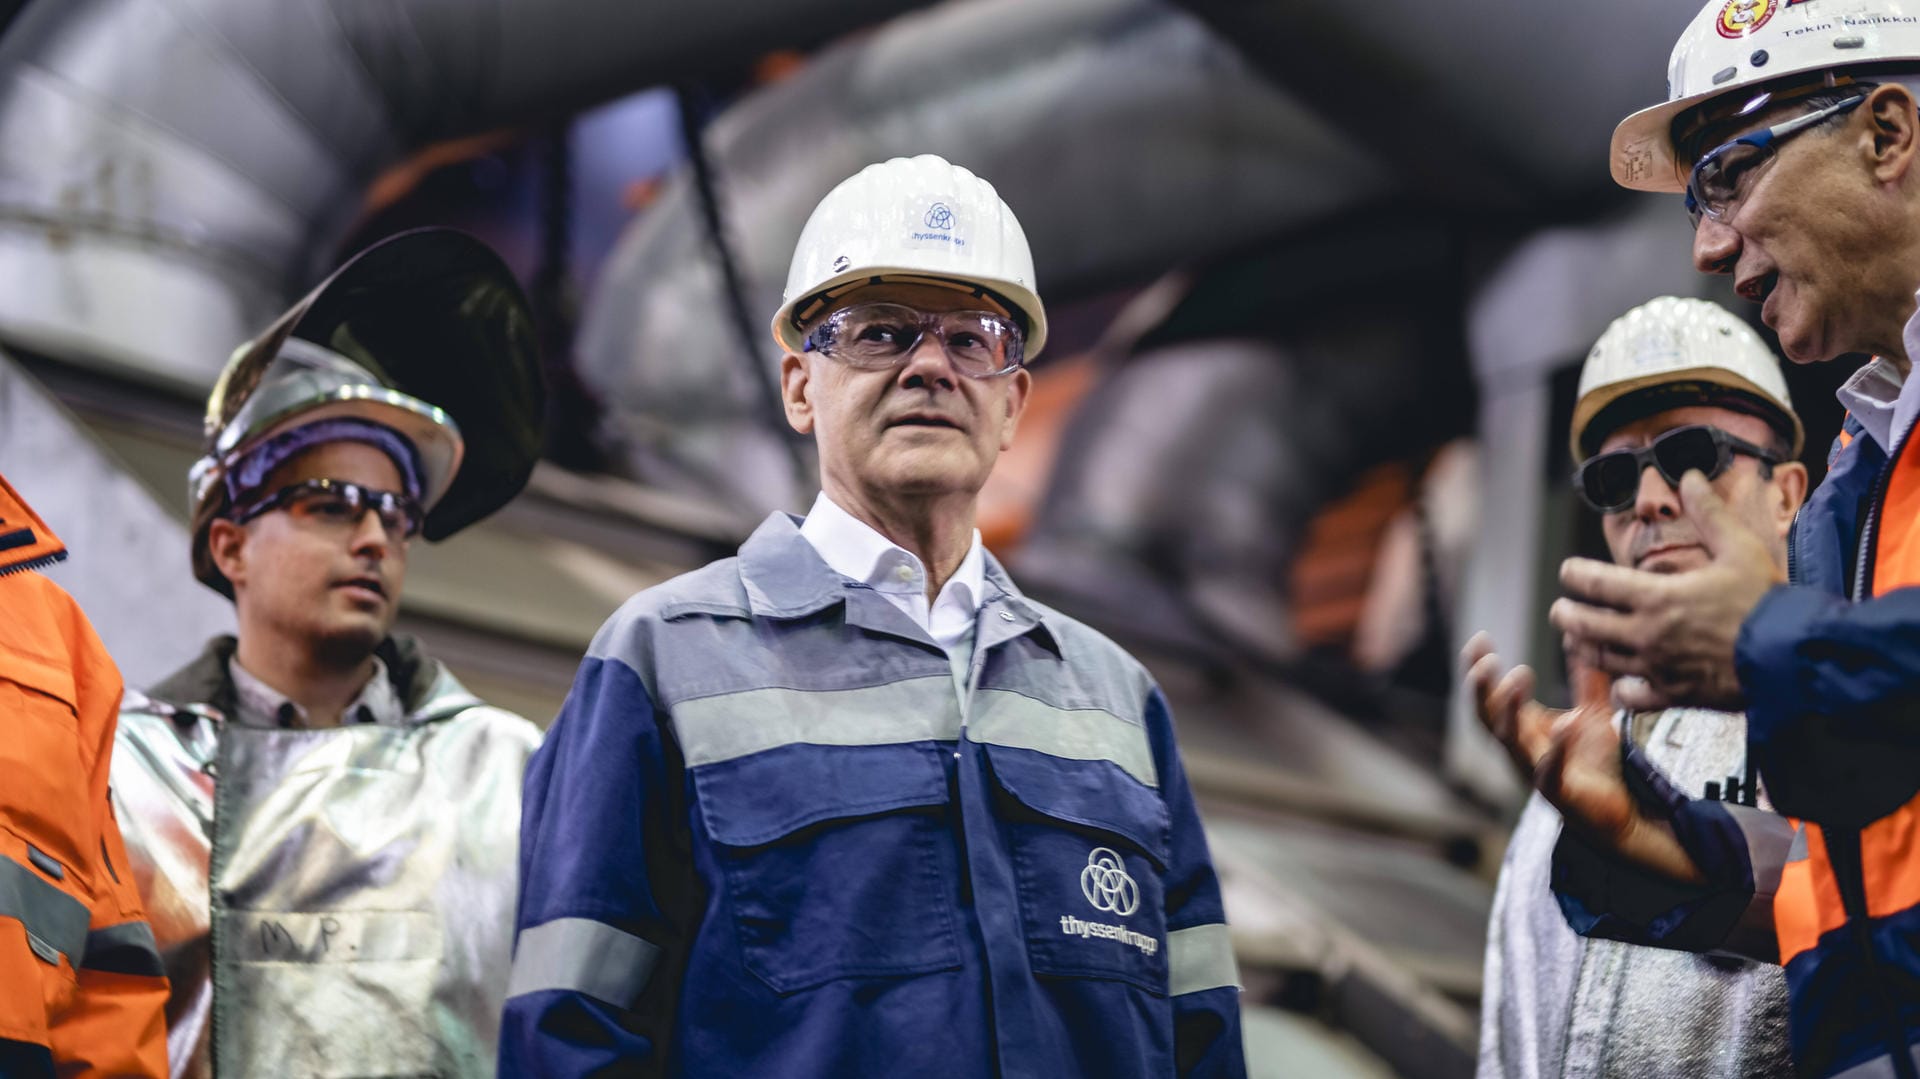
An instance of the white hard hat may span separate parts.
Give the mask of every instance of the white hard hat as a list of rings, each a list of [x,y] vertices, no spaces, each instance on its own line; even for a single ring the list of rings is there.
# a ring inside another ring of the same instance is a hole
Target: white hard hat
[[[1703,300],[1665,296],[1644,303],[1614,320],[1596,342],[1583,365],[1571,424],[1570,445],[1576,461],[1592,454],[1606,434],[1634,416],[1622,414],[1617,421],[1606,421],[1601,414],[1631,397],[1639,407],[1633,415],[1703,403],[1735,407],[1762,416],[1790,438],[1792,457],[1798,457],[1804,445],[1804,429],[1793,407],[1782,370],[1774,354],[1747,324],[1718,304]]]
[[[1676,162],[1671,136],[1672,121],[1682,112],[1705,101],[1792,75],[1908,61],[1920,67],[1920,0],[1863,0],[1843,6],[1811,0],[1709,0],[1678,39],[1670,58],[1666,102],[1634,113],[1617,126],[1611,144],[1611,172],[1616,182],[1631,189],[1675,193],[1684,190],[1684,171]]]
[[[775,339],[791,354],[804,349],[804,327],[837,295],[853,285],[877,278],[935,278],[985,289],[1025,321],[1025,357],[1036,357],[1045,343],[1047,327],[1028,242],[1014,214],[988,182],[934,154],[874,163],[834,187],[813,210],[797,243],[780,308],[771,322]]]

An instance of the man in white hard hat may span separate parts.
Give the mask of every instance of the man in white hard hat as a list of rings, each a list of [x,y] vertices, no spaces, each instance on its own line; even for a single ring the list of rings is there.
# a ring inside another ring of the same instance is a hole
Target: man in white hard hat
[[[774,513],[733,557],[634,596],[601,630],[527,779],[518,937],[500,1063],[514,1075],[671,1074],[690,1077],[1037,1076],[1243,1075],[1235,968],[1217,884],[1162,695],[1144,669],[1105,637],[1019,594],[973,529],[977,492],[1014,434],[1046,327],[1025,236],[988,183],[934,156],[874,164],[829,192],[805,225],[774,326],[788,420],[818,444],[823,492],[805,519]]]
[[[1598,514],[1613,563],[1666,575],[1696,569],[1708,559],[1699,535],[1681,511],[1676,478],[1697,467],[1740,520],[1768,539],[1775,559],[1785,566],[1785,539],[1806,492],[1808,472],[1796,459],[1804,436],[1777,362],[1759,336],[1725,309],[1706,301],[1662,296],[1615,319],[1591,350],[1582,369],[1570,438],[1579,497]],[[1789,1075],[1785,982],[1778,967],[1582,938],[1571,930],[1549,887],[1561,817],[1537,795],[1522,813],[1507,849],[1490,918],[1482,1006],[1479,1075],[1533,1079],[1614,1074],[1681,1079]],[[1744,716],[1696,707],[1655,711],[1608,714],[1631,744],[1690,794],[1770,808],[1747,764]],[[1495,698],[1499,662],[1484,634],[1466,648],[1474,699],[1490,728],[1506,721],[1493,708],[1533,708],[1530,673],[1516,672]],[[1589,703],[1605,706],[1605,679],[1592,678]]]
[[[1550,612],[1572,651],[1618,677],[1615,693],[1630,708],[1691,704],[1747,710],[1749,753],[1775,805],[1796,822],[1687,797],[1631,753],[1623,761],[1599,716],[1518,712],[1501,733],[1571,825],[1554,883],[1576,926],[1591,934],[1693,949],[1722,948],[1744,925],[1787,969],[1795,1063],[1805,1074],[1920,1075],[1920,874],[1920,620],[1920,491],[1920,459],[1905,450],[1920,401],[1910,363],[1920,342],[1915,293],[1920,287],[1920,82],[1920,9],[1910,0],[1711,0],[1689,25],[1672,54],[1667,102],[1631,115],[1614,133],[1615,179],[1637,189],[1682,193],[1695,223],[1694,263],[1704,271],[1731,275],[1796,362],[1822,362],[1853,351],[1877,354],[1839,393],[1850,414],[1828,474],[1793,529],[1786,570],[1698,476],[1682,480],[1682,504],[1711,557],[1700,569],[1667,577],[1580,559],[1562,566],[1563,597]]]
[[[168,1048],[174,1076],[491,1075],[510,953],[520,784],[539,732],[527,720],[481,703],[412,639],[392,633],[414,538],[441,538],[507,502],[523,484],[540,450],[542,396],[529,307],[504,263],[476,239],[447,229],[403,233],[361,253],[231,359],[208,402],[206,451],[190,475],[195,575],[234,601],[239,636],[212,640],[198,659],[123,705],[112,770],[113,800],[169,979]]]

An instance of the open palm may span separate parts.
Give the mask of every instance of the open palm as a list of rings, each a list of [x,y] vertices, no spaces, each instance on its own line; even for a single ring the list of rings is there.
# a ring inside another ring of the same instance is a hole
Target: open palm
[[[1480,718],[1513,759],[1522,776],[1560,812],[1564,820],[1590,840],[1657,871],[1681,879],[1696,879],[1700,873],[1664,823],[1649,818],[1628,789],[1621,769],[1621,737],[1605,704],[1587,702],[1572,710],[1548,709],[1533,698],[1535,679],[1532,671],[1523,665],[1499,675],[1500,662],[1486,635],[1475,635],[1463,652],[1469,689]]]

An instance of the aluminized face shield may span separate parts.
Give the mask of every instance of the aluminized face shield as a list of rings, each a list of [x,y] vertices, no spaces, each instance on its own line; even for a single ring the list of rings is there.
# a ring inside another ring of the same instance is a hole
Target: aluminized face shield
[[[544,445],[546,393],[529,305],[511,271],[486,244],[460,231],[434,228],[401,233],[365,250],[337,271],[231,359],[208,401],[206,453],[189,480],[196,502],[210,491],[208,480],[235,453],[287,423],[339,414],[363,416],[391,426],[414,441],[427,474],[425,538],[437,541],[497,510],[522,489]],[[446,441],[451,433],[451,454],[431,448]]]

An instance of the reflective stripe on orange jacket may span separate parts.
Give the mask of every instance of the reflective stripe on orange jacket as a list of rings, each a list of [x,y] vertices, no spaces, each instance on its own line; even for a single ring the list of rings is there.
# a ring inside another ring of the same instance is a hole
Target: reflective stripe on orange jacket
[[[164,1017],[167,985],[108,799],[108,777],[122,682],[116,667],[78,606],[67,593],[32,570],[65,556],[59,541],[0,477],[0,988],[0,1075],[17,1076],[166,1076]]]

